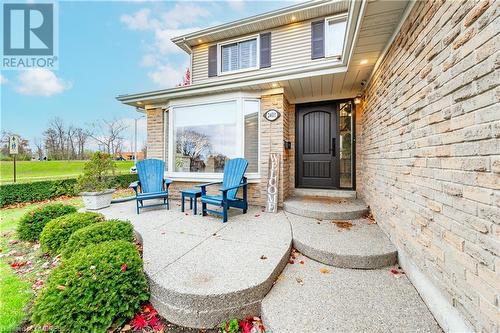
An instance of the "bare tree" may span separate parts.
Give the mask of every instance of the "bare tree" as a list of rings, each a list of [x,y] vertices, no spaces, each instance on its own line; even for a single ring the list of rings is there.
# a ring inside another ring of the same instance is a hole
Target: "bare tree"
[[[56,159],[56,160],[61,158],[60,150],[58,142],[57,135],[56,131],[52,128],[49,128],[44,131],[43,136],[44,134],[44,142],[45,148],[47,152],[47,157],[50,159]]]
[[[17,158],[20,160],[27,160],[31,159],[32,152],[29,146],[29,142],[28,140],[13,132],[9,131],[2,131],[1,136],[1,151],[2,159],[10,159],[9,138],[14,135],[19,136],[18,154]]]
[[[43,159],[44,155],[44,141],[39,138],[35,138],[33,143],[35,148],[38,159]]]
[[[67,150],[67,131],[64,122],[61,118],[58,117],[54,117],[49,123],[49,128],[53,129],[56,135],[57,145],[59,150],[60,156],[59,160],[60,159],[69,158],[66,154]]]
[[[83,159],[85,158],[84,153],[85,155],[85,146],[88,140],[89,135],[88,131],[81,128],[76,128],[75,131],[75,135],[77,147],[77,158],[79,159]]]
[[[123,136],[123,132],[127,127],[123,121],[116,118],[112,120],[102,120],[91,124],[90,127],[89,136],[96,141],[102,151],[103,150],[111,155],[115,155],[120,152],[121,152],[123,145],[124,140]]]

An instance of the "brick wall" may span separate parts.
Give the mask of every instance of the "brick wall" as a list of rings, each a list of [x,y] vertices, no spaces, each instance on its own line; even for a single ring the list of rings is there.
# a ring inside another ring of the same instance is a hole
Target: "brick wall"
[[[147,157],[152,158],[163,159],[165,155],[164,138],[165,129],[164,128],[164,120],[165,112],[160,108],[146,110],[147,122]]]
[[[499,307],[500,274],[500,111],[498,106],[499,90],[499,2],[487,1],[419,1],[415,5],[367,88],[364,102],[357,114],[357,187],[359,195],[369,204],[379,224],[389,235],[398,248],[405,251],[419,268],[436,285],[447,300],[477,332],[498,332],[500,323]]]

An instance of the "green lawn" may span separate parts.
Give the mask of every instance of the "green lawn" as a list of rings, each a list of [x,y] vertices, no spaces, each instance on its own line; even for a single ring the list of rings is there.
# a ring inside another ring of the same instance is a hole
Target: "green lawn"
[[[31,204],[20,208],[0,209],[0,245],[1,253],[6,256],[0,258],[0,332],[12,332],[22,321],[26,315],[25,309],[34,296],[31,286],[37,277],[37,273],[42,272],[42,264],[47,260],[42,258],[39,250],[34,249],[32,244],[27,242],[20,242],[17,244],[10,244],[9,241],[17,238],[15,233],[18,221],[21,216],[29,210],[47,204]],[[14,258],[6,254],[12,251],[23,254],[25,258],[33,263],[33,270],[28,273],[18,274],[9,266],[9,262]],[[84,206],[80,197],[55,201],[73,205],[78,208]]]
[[[23,182],[53,179],[70,178],[75,177],[81,174],[86,161],[16,161],[17,178],[16,176],[18,182]],[[0,183],[13,182],[13,161],[0,161]],[[117,173],[122,174],[129,173],[130,167],[133,166],[133,161],[116,161]]]

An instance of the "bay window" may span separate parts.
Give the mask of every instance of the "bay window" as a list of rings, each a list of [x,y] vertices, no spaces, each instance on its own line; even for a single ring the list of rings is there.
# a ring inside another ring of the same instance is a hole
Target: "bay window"
[[[216,176],[223,173],[224,166],[227,160],[238,157],[245,157],[249,163],[247,173],[259,173],[259,120],[260,100],[250,98],[235,98],[235,99],[217,102],[177,106],[173,106],[169,115],[171,123],[169,141],[169,169],[173,176],[191,177],[201,173]]]
[[[224,73],[249,69],[254,69],[258,67],[257,58],[258,37],[256,36],[249,39],[223,44],[220,45],[220,72]]]

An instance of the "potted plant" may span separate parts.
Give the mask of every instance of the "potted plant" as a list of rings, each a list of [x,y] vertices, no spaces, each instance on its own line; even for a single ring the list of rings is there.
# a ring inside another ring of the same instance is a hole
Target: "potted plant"
[[[87,210],[96,210],[110,206],[113,192],[115,191],[113,183],[116,166],[110,155],[102,152],[97,152],[92,155],[91,160],[86,163],[83,170],[83,175],[79,176],[77,182],[77,189],[82,197]]]

